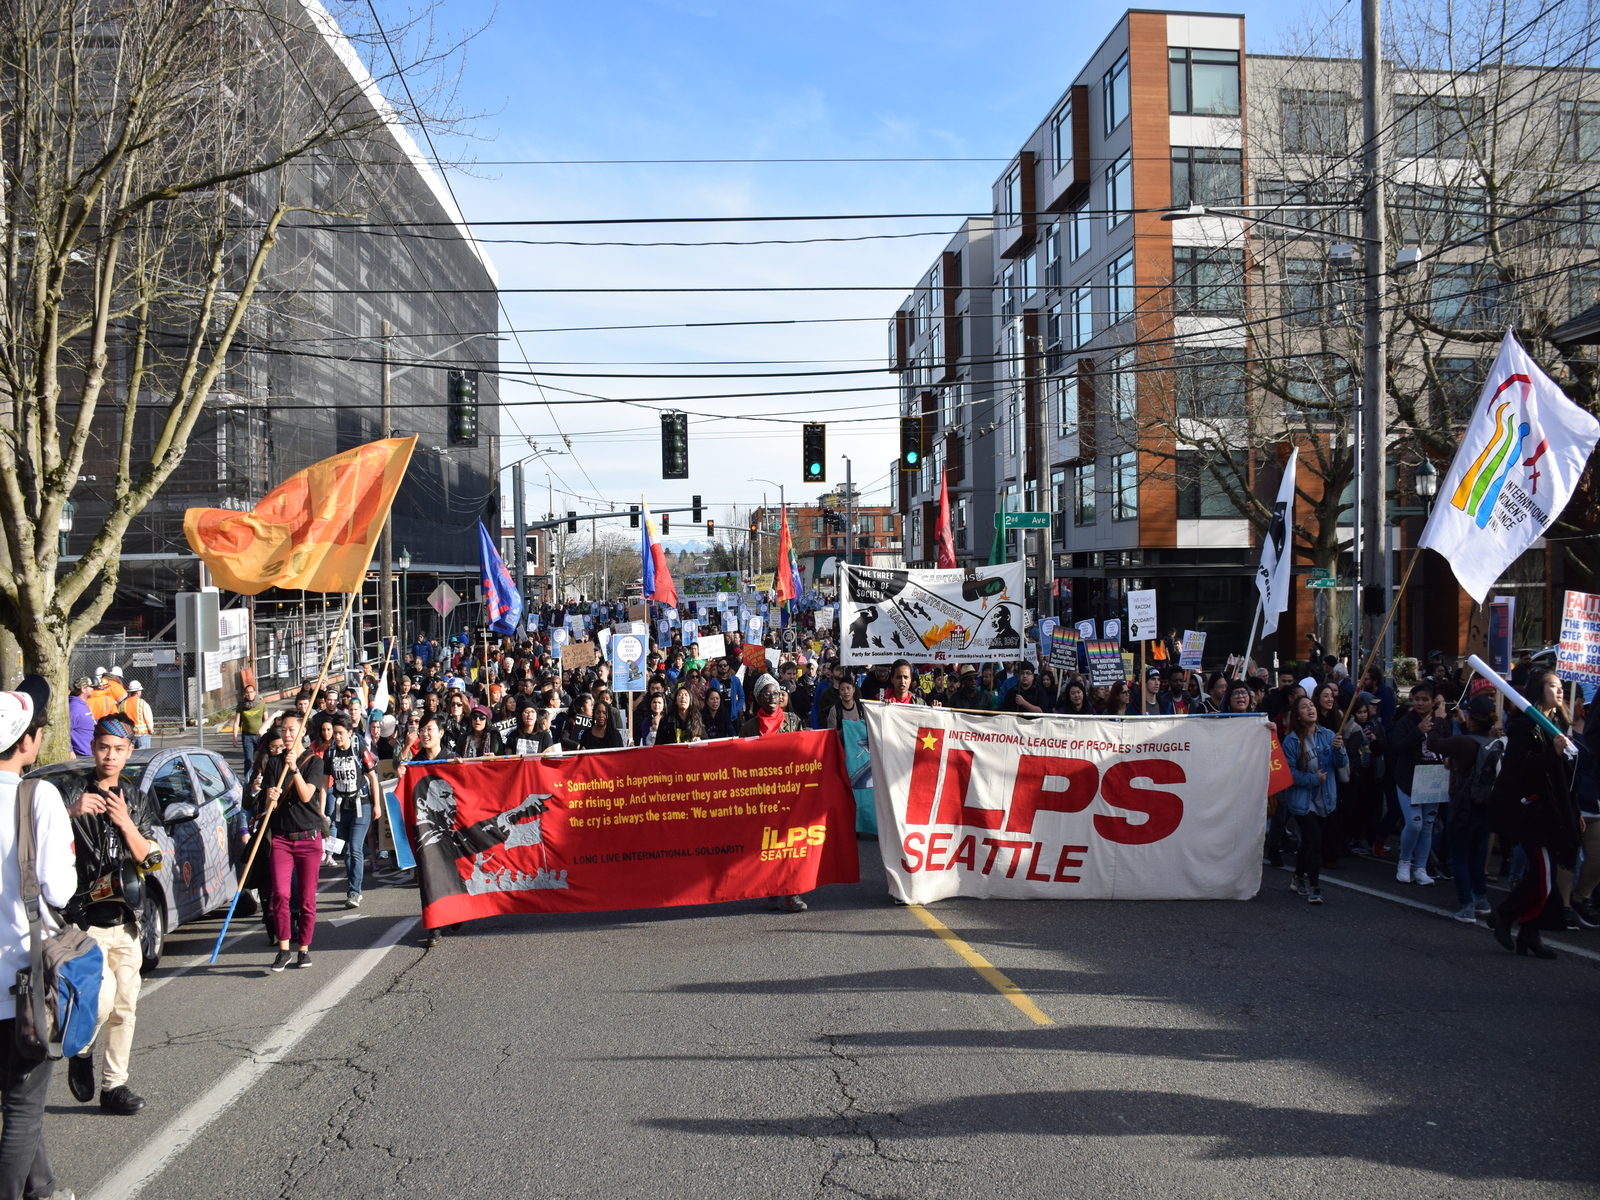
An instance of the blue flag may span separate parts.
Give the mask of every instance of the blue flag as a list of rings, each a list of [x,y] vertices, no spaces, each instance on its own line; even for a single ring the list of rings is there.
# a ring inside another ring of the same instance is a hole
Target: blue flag
[[[523,600],[517,589],[515,581],[501,557],[486,527],[480,521],[480,573],[488,627],[491,632],[503,635],[515,634],[523,612]]]

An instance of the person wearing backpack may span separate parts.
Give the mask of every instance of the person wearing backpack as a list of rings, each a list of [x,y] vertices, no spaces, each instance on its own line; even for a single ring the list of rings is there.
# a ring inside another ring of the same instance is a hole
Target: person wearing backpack
[[[116,1115],[134,1115],[146,1105],[127,1085],[141,983],[142,947],[137,919],[142,902],[142,873],[160,867],[161,851],[155,840],[154,822],[139,787],[122,783],[121,771],[133,749],[133,727],[127,717],[115,713],[97,721],[90,749],[94,759],[93,775],[64,786],[76,848],[77,887],[67,914],[103,948],[105,968],[101,989],[97,1035],[83,1053],[69,1059],[68,1086],[75,1099],[85,1103],[96,1097],[93,1042],[103,1030],[106,1044],[104,1076],[99,1094],[100,1108]]]
[[[13,980],[30,967],[32,938],[18,855],[18,793],[22,775],[34,764],[42,743],[50,692],[47,682],[35,675],[24,678],[17,692],[0,692],[0,914],[0,977]],[[0,1195],[72,1200],[73,1191],[57,1187],[44,1142],[43,1121],[53,1059],[25,1056],[19,1048],[15,1015],[0,1020],[0,1096],[5,1120],[0,1133]],[[44,904],[40,908],[41,930],[59,930],[53,911],[68,904],[77,885],[70,820],[58,790],[46,780],[34,781],[31,796],[37,884]]]
[[[1453,735],[1445,722],[1427,736],[1427,749],[1445,759],[1450,768],[1449,839],[1451,866],[1458,902],[1455,920],[1469,925],[1490,913],[1486,872],[1489,837],[1488,807],[1501,766],[1505,742],[1497,737],[1495,705],[1489,694],[1480,693],[1455,712],[1466,731]]]

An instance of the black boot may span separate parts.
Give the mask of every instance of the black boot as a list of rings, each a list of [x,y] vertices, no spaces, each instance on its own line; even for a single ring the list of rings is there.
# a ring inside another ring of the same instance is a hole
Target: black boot
[[[1543,944],[1539,930],[1525,923],[1519,929],[1516,941],[1516,952],[1520,955],[1528,955],[1545,960],[1553,960],[1557,958],[1557,952]]]
[[[1497,908],[1491,918],[1491,922],[1494,938],[1505,950],[1512,951],[1516,949],[1516,944],[1513,940],[1511,929],[1512,919],[1501,909]]]

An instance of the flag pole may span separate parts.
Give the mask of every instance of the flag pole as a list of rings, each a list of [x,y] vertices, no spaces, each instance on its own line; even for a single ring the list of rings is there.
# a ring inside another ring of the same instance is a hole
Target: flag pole
[[[1379,629],[1359,675],[1354,681],[1351,697],[1338,728],[1341,733],[1349,720],[1366,675],[1371,668],[1403,596],[1413,570],[1420,557],[1422,547],[1413,547],[1413,554],[1404,571],[1392,602]]]
[[[1258,597],[1258,604],[1247,643],[1244,659],[1240,666],[1240,670],[1248,677],[1250,670],[1250,654],[1253,649],[1254,639],[1259,628],[1264,609],[1264,598]],[[1234,678],[1238,678],[1237,672]]]
[[[215,964],[236,908],[243,883],[248,878],[263,840],[263,834],[277,803],[275,799],[269,801],[254,839],[243,871],[219,933],[209,963]],[[313,703],[320,694],[327,676],[328,668],[343,636],[353,604],[360,590],[359,585],[347,598],[333,641],[323,659],[317,680],[312,691]],[[276,786],[280,793],[287,776],[291,762],[288,752],[291,748],[286,746],[284,765]]]

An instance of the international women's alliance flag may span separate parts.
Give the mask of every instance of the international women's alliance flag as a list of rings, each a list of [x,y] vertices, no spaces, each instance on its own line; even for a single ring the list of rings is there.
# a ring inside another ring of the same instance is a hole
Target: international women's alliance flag
[[[1449,561],[1459,583],[1480,605],[1503,572],[1544,533],[1566,508],[1600,435],[1600,421],[1573,403],[1529,357],[1508,329],[1418,545],[1436,550]]]

